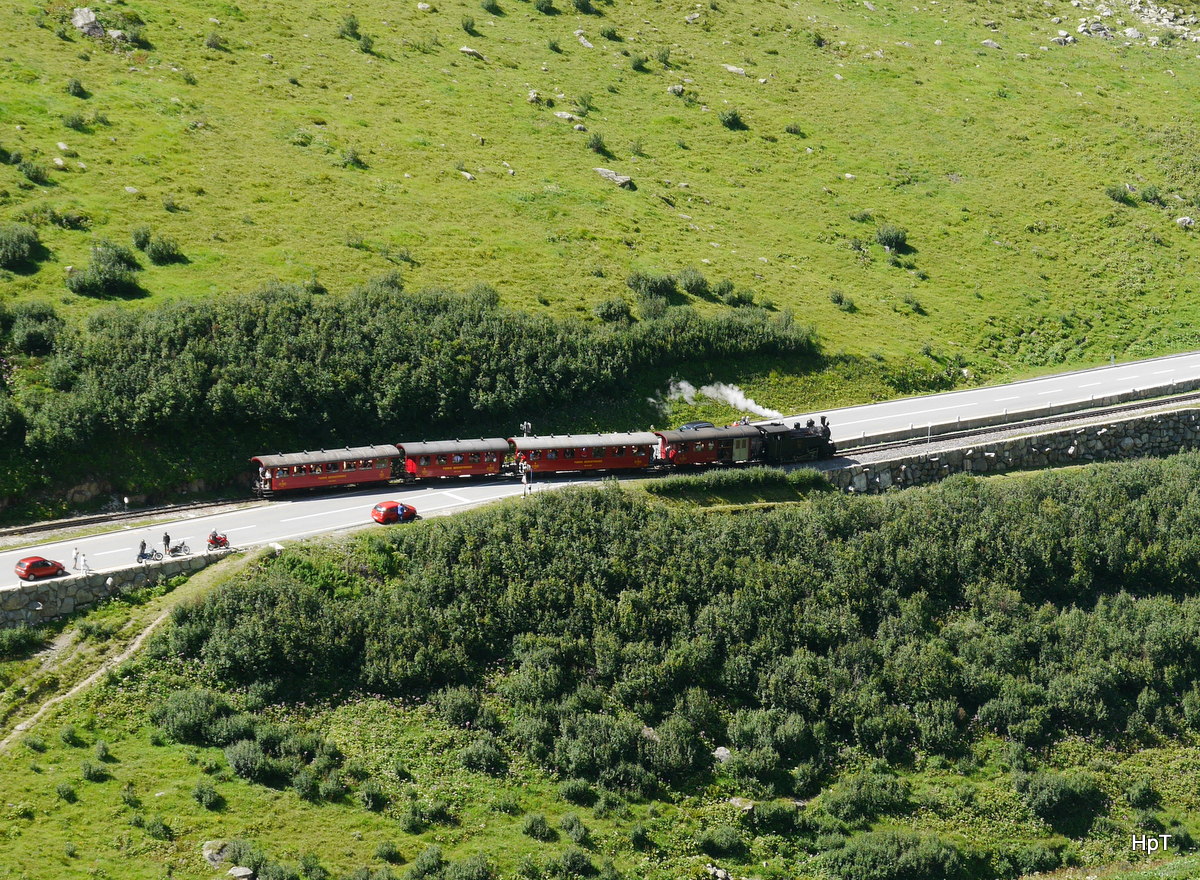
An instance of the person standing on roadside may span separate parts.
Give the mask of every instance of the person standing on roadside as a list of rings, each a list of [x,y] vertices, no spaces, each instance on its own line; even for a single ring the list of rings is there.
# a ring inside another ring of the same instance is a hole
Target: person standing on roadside
[[[147,547],[146,542],[144,539],[140,541],[138,556],[138,562],[142,562],[146,555],[146,551]]]
[[[170,548],[170,537],[168,533],[164,533],[162,540],[163,545],[163,549],[164,555],[168,555]]]
[[[72,569],[77,571],[80,567],[80,552],[77,547],[73,549],[73,562]]]

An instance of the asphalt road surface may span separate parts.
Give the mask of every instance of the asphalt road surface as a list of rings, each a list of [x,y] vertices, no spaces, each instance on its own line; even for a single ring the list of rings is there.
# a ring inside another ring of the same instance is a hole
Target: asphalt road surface
[[[825,415],[830,419],[833,441],[841,442],[869,435],[954,421],[959,416],[965,419],[997,414],[1022,412],[1056,404],[1089,400],[1135,389],[1142,389],[1200,378],[1200,352],[1186,354],[1059,374],[1020,382],[895,400],[886,402],[804,414],[797,417],[799,423]]]
[[[161,550],[163,533],[169,532],[172,542],[185,541],[193,551],[203,551],[207,534],[213,529],[227,535],[234,547],[253,547],[361,527],[376,527],[369,518],[371,508],[381,500],[396,499],[412,505],[424,516],[444,514],[492,500],[521,494],[521,485],[512,477],[481,482],[468,480],[431,486],[394,487],[298,497],[211,515],[184,515],[178,520],[149,527],[119,527],[105,534],[0,552],[0,589],[20,583],[13,571],[18,558],[39,554],[71,566],[74,547],[83,553],[91,570],[100,571],[125,567],[135,562],[140,540]],[[830,416],[834,441],[876,433],[977,416],[1029,410],[1055,403],[1083,400],[1200,377],[1200,352],[1062,374],[1004,385],[910,398],[811,414]],[[536,491],[588,482],[592,478],[544,478],[534,485]],[[795,417],[803,423],[810,414]]]
[[[34,554],[62,562],[70,570],[75,547],[79,549],[92,571],[124,568],[136,562],[140,542],[144,539],[149,547],[162,551],[164,532],[169,534],[172,544],[184,541],[193,553],[205,551],[207,535],[214,530],[227,535],[233,547],[246,548],[361,527],[383,528],[370,519],[371,508],[382,500],[397,500],[415,507],[421,516],[439,515],[501,498],[522,495],[522,486],[514,476],[481,482],[466,479],[449,485],[423,486],[394,486],[297,497],[204,516],[186,515],[175,521],[140,527],[124,526],[107,533],[49,543],[0,553],[0,589],[21,583],[13,571],[17,560]],[[579,478],[535,478],[533,492],[582,483]]]

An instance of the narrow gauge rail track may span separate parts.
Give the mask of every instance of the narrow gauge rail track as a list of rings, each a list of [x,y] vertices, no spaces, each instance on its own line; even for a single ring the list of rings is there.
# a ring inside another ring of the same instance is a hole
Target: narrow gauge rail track
[[[865,454],[897,449],[911,449],[934,443],[943,443],[1000,433],[1052,424],[1056,425],[1074,422],[1085,422],[1112,416],[1173,407],[1191,402],[1200,402],[1200,391],[1196,391],[1101,407],[1091,408],[1030,419],[1018,419],[1013,421],[959,431],[926,435],[882,443],[870,443],[855,445],[853,438],[838,442],[838,454],[834,462],[850,453]]]
[[[1200,391],[1197,391],[1023,420],[1019,419],[1009,422],[955,432],[915,437],[883,443],[870,443],[855,445],[853,438],[840,442],[836,457],[826,461],[835,468],[850,454],[866,454],[898,449],[916,449],[931,443],[943,443],[1051,424],[1092,421],[1104,417],[1172,407],[1192,402],[1200,402]],[[231,499],[224,502],[217,500],[160,506],[37,523],[0,529],[0,538],[111,523],[166,518],[191,510],[210,508],[215,512],[231,508],[271,503],[244,499]]]

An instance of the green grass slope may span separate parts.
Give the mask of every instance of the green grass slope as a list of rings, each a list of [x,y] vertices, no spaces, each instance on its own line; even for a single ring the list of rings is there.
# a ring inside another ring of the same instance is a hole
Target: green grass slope
[[[1061,2],[959,3],[743,2],[614,2],[582,15],[573,3],[468,2],[324,5],[139,0],[98,6],[102,22],[128,29],[141,19],[143,46],[82,37],[69,23],[70,6],[10,6],[1,11],[0,146],[46,171],[46,185],[31,184],[18,165],[0,166],[0,221],[34,221],[46,251],[7,275],[0,297],[47,298],[71,312],[92,305],[64,288],[65,266],[84,266],[96,238],[126,243],[140,225],[178,242],[187,262],[144,263],[137,282],[150,297],[218,295],[275,279],[322,282],[335,289],[398,266],[412,285],[493,283],[508,303],[567,314],[628,291],[623,281],[633,269],[672,272],[691,266],[815,322],[831,350],[894,356],[929,346],[997,373],[1194,347],[1197,300],[1191,269],[1200,243],[1174,219],[1195,212],[1197,147],[1187,103],[1197,79],[1194,44],[1085,38],[1063,47],[1050,39],[1089,11]],[[881,223],[906,228],[910,249],[891,256],[874,240]],[[620,189],[593,171],[599,165],[633,177],[637,190]],[[1160,35],[1118,3],[1109,21]],[[338,34],[351,12],[371,45]],[[87,215],[87,229],[68,227],[70,212]],[[739,112],[743,129],[722,124],[731,109]],[[66,92],[70,79],[80,80],[84,98]]]

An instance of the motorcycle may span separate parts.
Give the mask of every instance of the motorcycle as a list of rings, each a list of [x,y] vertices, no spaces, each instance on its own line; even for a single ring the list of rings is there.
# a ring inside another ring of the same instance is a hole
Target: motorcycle
[[[141,564],[150,561],[161,561],[163,558],[162,552],[152,548],[138,554],[137,559],[137,563]]]
[[[210,551],[217,549],[228,549],[230,546],[227,536],[215,532],[209,535],[207,542],[207,549]]]
[[[184,555],[190,555],[191,553],[190,549],[185,542],[182,541],[171,546],[168,554],[173,557]]]

